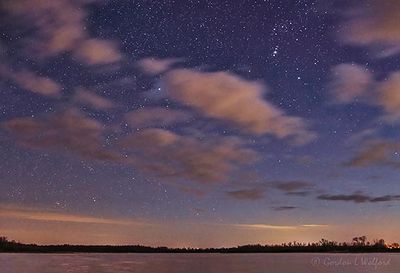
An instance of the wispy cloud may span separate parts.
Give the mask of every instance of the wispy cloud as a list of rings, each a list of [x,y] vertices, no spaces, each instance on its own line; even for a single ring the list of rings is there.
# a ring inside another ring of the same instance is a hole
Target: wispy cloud
[[[390,141],[381,139],[376,139],[374,140],[366,141],[361,144],[361,147],[351,159],[343,164],[344,166],[349,167],[358,167],[381,166],[386,166],[397,169],[400,168],[400,158],[395,158],[396,152],[399,153],[400,147],[400,143]]]
[[[144,224],[144,223],[128,220],[114,219],[110,218],[96,217],[84,215],[72,214],[65,213],[45,210],[34,209],[14,208],[0,207],[0,218],[10,218],[20,220],[38,221],[45,222],[66,222],[70,223],[91,224],[123,225],[133,225]]]
[[[336,201],[352,202],[356,203],[364,203],[369,202],[374,203],[383,202],[396,201],[400,201],[400,195],[388,195],[380,196],[376,197],[364,194],[360,192],[354,192],[356,193],[346,195],[346,194],[331,195],[327,194],[321,195],[316,198],[321,199],[319,200]]]
[[[315,228],[323,227],[327,227],[330,225],[316,224],[304,224],[300,226],[303,227],[311,227],[309,228],[317,227]]]
[[[277,207],[272,207],[273,210],[278,211],[286,211],[298,209],[300,208],[296,206],[275,206]]]
[[[226,192],[227,196],[228,196],[234,199],[241,200],[255,200],[262,199],[264,196],[264,190],[262,189],[246,189],[242,190],[228,191]]]
[[[293,181],[282,181],[272,182],[271,185],[277,189],[278,189],[287,193],[299,191],[298,190],[310,189],[313,185],[313,183],[306,181],[299,181],[295,180]]]
[[[264,193],[268,190],[277,190],[284,193],[285,195],[300,196],[305,196],[311,194],[313,191],[314,184],[310,182],[306,181],[300,181],[295,180],[291,181],[269,181],[261,183],[256,184],[252,187],[247,187],[245,188],[228,191],[225,192],[226,195],[233,199],[240,200],[256,200],[264,198]],[[280,210],[287,210],[296,208],[298,207],[275,207],[277,211]]]
[[[286,230],[293,230],[309,228],[319,228],[328,227],[328,225],[314,224],[294,225],[279,225],[261,224],[237,224],[234,226],[243,228],[260,229],[267,229]]]

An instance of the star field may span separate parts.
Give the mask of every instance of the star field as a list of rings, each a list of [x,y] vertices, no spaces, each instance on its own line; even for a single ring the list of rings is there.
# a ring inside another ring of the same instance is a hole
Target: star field
[[[343,241],[359,234],[398,241],[400,144],[400,29],[395,19],[400,9],[396,0],[341,1],[308,0],[286,1],[219,1],[6,0],[0,6],[0,161],[0,234],[26,242],[53,243],[91,243],[167,245],[172,246],[229,246],[238,244],[317,240],[321,237]],[[274,228],[294,226],[289,230]]]

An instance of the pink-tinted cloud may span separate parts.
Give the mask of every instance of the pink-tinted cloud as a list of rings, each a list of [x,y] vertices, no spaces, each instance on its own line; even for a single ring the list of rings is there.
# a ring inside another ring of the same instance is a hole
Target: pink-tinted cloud
[[[61,0],[57,1],[45,0],[5,0],[3,6],[13,20],[17,20],[25,27],[31,27],[32,30],[25,40],[25,45],[28,51],[38,53],[42,55],[53,55],[72,50],[77,42],[85,38],[86,34],[84,26],[84,20],[86,16],[83,8],[83,2],[79,1]]]
[[[116,43],[111,41],[98,39],[86,39],[74,50],[74,54],[77,58],[90,65],[105,64],[117,62],[121,60],[122,56],[117,47]]]
[[[315,138],[315,134],[308,130],[306,122],[301,118],[287,115],[282,111],[267,101],[263,98],[266,88],[262,83],[248,81],[228,72],[202,72],[186,69],[177,69],[167,73],[164,79],[164,83],[170,96],[174,99],[184,104],[194,108],[206,116],[226,121],[234,125],[247,132],[255,134],[271,134],[279,138],[293,137],[299,143],[306,143]]]
[[[161,59],[155,58],[151,57],[153,58],[146,58],[142,59],[137,62],[137,66],[144,72],[150,75],[155,75],[160,74],[168,70],[176,63],[181,61],[182,59],[177,58],[173,58]]]
[[[22,45],[29,56],[38,56],[42,58],[53,56],[66,52],[73,53],[78,60],[90,65],[114,63],[122,59],[122,55],[114,42],[91,37],[85,24],[86,15],[85,5],[91,1],[79,0],[5,0],[2,4],[8,19],[16,22],[18,26],[29,30],[23,40]]]
[[[6,79],[12,80],[14,82],[21,88],[34,93],[45,96],[54,97],[60,96],[62,88],[58,83],[47,77],[40,76],[28,70],[14,71],[10,68],[4,65],[0,65],[0,75]]]
[[[293,225],[280,225],[260,224],[238,224],[234,226],[243,228],[262,229],[282,230],[293,230],[311,228],[319,228],[328,227],[328,225],[314,224]]]
[[[113,101],[102,96],[96,94],[90,91],[83,88],[77,88],[77,89],[74,96],[75,101],[84,105],[86,105],[92,108],[100,110],[105,110],[109,109],[117,107],[116,106],[116,105]]]
[[[371,87],[374,81],[373,75],[364,67],[359,65],[353,64],[341,64],[336,66],[332,70],[332,77],[330,87],[332,94],[337,101],[343,103],[348,103],[361,98],[366,95],[366,93]]]
[[[87,158],[104,161],[123,161],[123,155],[105,148],[104,133],[105,135],[105,126],[98,121],[94,119],[87,117],[83,113],[76,109],[68,109],[59,113],[42,117],[28,117],[14,118],[3,123],[3,128],[13,135],[18,143],[26,147],[36,149],[50,149],[62,152],[71,153]]]
[[[383,116],[383,121],[391,123],[400,121],[400,71],[391,72],[386,80],[378,81],[375,79],[373,74],[361,66],[348,64],[342,64],[337,66],[333,70],[330,86],[336,102],[345,103],[351,103],[357,101],[369,105],[381,107],[385,114]]]
[[[397,0],[373,0],[368,1],[368,5],[364,5],[365,2],[360,2],[352,11],[347,13],[347,19],[343,25],[340,34],[342,40],[346,43],[358,46],[364,46],[369,47],[375,50],[378,56],[383,57],[388,57],[400,53],[400,26],[398,22],[400,11],[400,2]]]
[[[238,138],[222,136],[214,136],[210,138],[198,138],[191,135],[181,135],[168,130],[152,128],[142,129],[136,132],[120,136],[118,142],[113,145],[104,141],[110,129],[99,121],[89,117],[79,110],[73,108],[43,116],[14,118],[2,123],[2,127],[11,134],[17,143],[27,148],[52,150],[56,152],[74,154],[86,158],[97,160],[131,165],[134,169],[165,181],[173,183],[181,188],[180,182],[194,182],[203,183],[226,182],[234,172],[258,159],[257,153],[246,146],[244,142]]]
[[[400,168],[400,160],[394,158],[395,153],[400,149],[400,143],[393,142],[385,140],[373,140],[364,142],[361,146],[361,149],[357,152],[354,157],[343,165],[350,167],[357,167],[382,166],[388,166],[394,168]]]
[[[400,120],[400,72],[393,72],[387,80],[381,83],[378,89],[379,94],[379,98],[378,102],[384,109],[387,114],[385,117],[385,120],[391,122],[395,122]]]
[[[164,129],[145,129],[124,137],[120,140],[119,145],[128,153],[131,164],[140,170],[162,178],[163,180],[186,181],[192,181],[202,183],[222,182],[227,181],[233,171],[252,162],[257,159],[257,155],[253,150],[246,148],[243,142],[236,138],[224,137],[215,137],[207,139],[199,139],[192,136],[180,135]]]
[[[92,224],[121,225],[136,225],[141,223],[135,221],[119,219],[112,219],[82,215],[71,214],[53,211],[45,210],[22,208],[9,208],[0,206],[0,218],[5,219],[9,218],[21,220],[37,221],[42,222],[54,222],[69,223]]]

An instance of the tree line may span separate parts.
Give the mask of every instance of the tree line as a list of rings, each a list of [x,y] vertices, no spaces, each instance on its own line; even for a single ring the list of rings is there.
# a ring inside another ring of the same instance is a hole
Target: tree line
[[[138,245],[71,245],[67,244],[59,245],[48,245],[26,244],[7,239],[6,237],[0,237],[0,252],[17,252],[40,253],[67,253],[71,252],[100,253],[260,253],[311,252],[400,252],[400,247],[398,243],[386,244],[383,239],[378,239],[371,242],[367,240],[366,236],[354,237],[350,243],[346,242],[339,243],[339,242],[322,239],[318,242],[312,243],[300,243],[296,241],[288,243],[269,245],[256,244],[225,248],[181,248],[153,247]]]

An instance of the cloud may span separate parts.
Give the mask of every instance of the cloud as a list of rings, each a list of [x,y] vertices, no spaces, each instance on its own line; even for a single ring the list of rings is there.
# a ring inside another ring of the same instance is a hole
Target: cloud
[[[321,195],[317,197],[317,198],[321,200],[338,201],[345,201],[358,203],[362,203],[366,202],[370,200],[370,197],[362,194],[356,193],[349,195]]]
[[[362,144],[362,147],[352,159],[344,163],[345,166],[350,167],[357,167],[380,166],[388,166],[394,168],[400,168],[400,158],[395,159],[394,157],[396,151],[400,150],[400,143],[396,143],[383,140],[373,140],[371,141],[367,141]]]
[[[174,58],[160,59],[152,57],[150,58],[145,58],[140,60],[136,63],[139,68],[144,72],[150,75],[155,75],[160,74],[170,69],[171,67],[172,66],[178,62],[182,61],[182,59],[178,58]]]
[[[228,196],[234,199],[241,200],[255,200],[262,199],[264,196],[264,191],[260,189],[246,189],[242,190],[230,191],[226,192],[226,193]]]
[[[386,81],[382,82],[378,88],[379,96],[379,103],[383,108],[387,114],[385,117],[385,120],[391,122],[400,121],[400,72],[393,72]]]
[[[364,96],[374,81],[373,76],[365,67],[358,65],[345,63],[335,66],[332,70],[332,77],[330,85],[330,89],[335,99],[339,102],[344,103],[348,103],[360,98]]]
[[[260,224],[237,224],[236,227],[246,228],[257,229],[268,229],[285,230],[289,230],[296,229],[299,227],[297,226],[292,226],[278,225]]]
[[[313,185],[312,183],[305,181],[287,181],[283,182],[277,181],[279,182],[272,182],[272,186],[275,188],[280,190],[288,194],[294,194],[298,193],[299,190],[306,190],[310,189]]]
[[[300,207],[292,206],[280,206],[276,207],[272,207],[272,209],[274,209],[276,211],[281,211],[294,210],[299,208]]]
[[[17,142],[26,147],[37,149],[53,149],[64,152],[76,154],[86,158],[105,161],[122,161],[123,157],[118,153],[112,151],[105,148],[104,136],[105,128],[103,124],[96,120],[85,116],[83,113],[76,109],[72,108],[56,114],[36,118],[30,117],[24,117],[16,118],[3,122],[3,127],[14,136]]]
[[[268,229],[287,230],[299,229],[310,228],[315,228],[328,227],[328,225],[313,224],[295,225],[278,225],[260,224],[237,224],[234,226],[245,228],[264,229]]]
[[[291,181],[273,181],[267,182],[263,184],[264,188],[269,188],[278,190],[289,196],[298,196],[303,197],[311,194],[313,191],[314,184],[310,182],[306,181],[300,181],[295,180]]]
[[[131,134],[123,137],[119,142],[119,146],[124,149],[129,156],[131,164],[138,169],[151,175],[160,177],[165,180],[184,181],[191,181],[201,183],[211,183],[227,181],[233,171],[244,165],[252,163],[257,159],[257,155],[253,150],[246,148],[243,142],[239,139],[231,137],[224,137],[218,136],[210,138],[199,139],[188,135],[179,135],[169,130],[149,128]]]
[[[0,76],[11,80],[17,84],[21,88],[34,93],[45,96],[54,97],[60,96],[62,88],[58,83],[47,77],[39,76],[32,72],[27,70],[13,71],[11,68],[4,65],[0,65]]]
[[[266,190],[272,189],[276,189],[283,192],[287,195],[291,195],[304,196],[308,195],[312,192],[311,189],[314,184],[310,182],[302,181],[269,181],[271,182],[256,183],[254,187],[244,189],[228,191],[227,190],[226,195],[234,199],[243,200],[255,200],[263,198]]]
[[[25,42],[25,46],[29,47],[29,51],[36,51],[43,55],[55,55],[64,52],[73,50],[76,44],[86,36],[84,21],[86,15],[82,6],[82,1],[76,1],[62,0],[58,1],[38,0],[6,0],[3,4],[4,9],[12,19],[17,21],[27,28],[31,28],[30,34]]]
[[[98,95],[90,91],[80,87],[75,90],[74,100],[81,104],[86,105],[92,108],[100,110],[105,110],[109,109],[117,107],[116,106],[116,104],[112,101],[108,99]]]
[[[379,57],[388,57],[400,53],[400,26],[398,23],[398,17],[400,13],[400,2],[397,0],[370,0],[366,6],[364,2],[360,2],[352,11],[347,13],[346,20],[343,25],[340,32],[340,36],[344,42],[351,45],[368,47],[374,50]]]
[[[50,57],[67,52],[71,52],[82,61],[89,65],[98,64],[103,64],[115,62],[121,60],[121,54],[116,46],[113,42],[90,37],[85,24],[86,19],[85,6],[87,3],[95,1],[75,0],[59,0],[55,1],[45,0],[6,0],[2,5],[10,22],[16,22],[19,28],[26,30],[27,35],[24,37],[22,45],[28,55],[35,55],[41,57]]]
[[[92,65],[113,63],[121,60],[122,56],[114,42],[105,40],[97,39],[86,39],[76,48],[74,52],[74,56],[88,64]]]
[[[161,107],[144,107],[146,108],[141,108],[137,110],[132,111],[126,114],[125,115],[125,119],[131,126],[136,127],[152,127],[163,126],[163,127],[186,121],[191,118],[190,114],[181,110],[177,110]]]
[[[296,196],[300,196],[302,197],[310,195],[313,192],[311,191],[288,191],[290,192],[286,192],[286,195]]]
[[[346,202],[363,203],[370,202],[374,203],[378,202],[399,201],[400,201],[400,195],[387,195],[376,197],[371,196],[363,194],[359,192],[355,192],[355,193],[348,195],[341,194],[337,195],[321,195],[316,198],[321,200],[336,201],[342,201]]]
[[[175,100],[194,108],[206,116],[226,121],[234,125],[247,132],[259,135],[264,134],[271,134],[279,138],[293,137],[297,143],[302,144],[306,143],[315,138],[315,134],[308,130],[306,122],[301,118],[286,115],[283,111],[263,99],[266,88],[262,83],[248,81],[228,72],[202,72],[186,69],[177,69],[166,73],[163,82],[167,89],[168,94]]]
[[[226,182],[231,177],[232,173],[247,165],[255,162],[258,158],[257,153],[251,149],[239,138],[222,136],[217,136],[200,138],[189,135],[181,135],[165,129],[149,128],[132,133],[121,135],[116,143],[109,143],[105,141],[106,134],[109,133],[108,128],[98,120],[88,117],[82,112],[74,108],[70,108],[63,111],[37,117],[26,117],[14,118],[2,123],[2,127],[11,134],[17,143],[25,147],[35,149],[48,149],[64,153],[71,153],[82,157],[96,160],[126,164],[131,166],[136,170],[167,182],[190,182],[207,183]],[[179,188],[181,184],[175,184]]]
[[[396,201],[400,201],[400,195],[383,195],[385,196],[375,197],[370,199],[370,202],[383,202]]]
[[[400,120],[400,72],[396,71],[390,74],[386,80],[380,81],[375,80],[373,74],[371,73],[365,68],[359,65],[349,64],[340,64],[332,69],[331,81],[329,85],[336,102],[343,103],[350,103],[356,101],[360,101],[365,104],[380,107],[385,113],[383,116],[383,121],[390,123],[396,122]]]
[[[330,225],[322,224],[304,224],[300,226],[303,227],[311,227],[309,228],[318,227],[316,228],[321,227],[327,227]]]
[[[363,130],[362,130],[359,132],[355,133],[348,138],[347,142],[350,144],[354,144],[361,143],[365,140],[369,138],[373,137],[377,135],[379,131],[377,128],[368,128]]]
[[[121,225],[136,225],[141,223],[133,221],[127,220],[111,219],[100,217],[95,217],[83,215],[69,214],[59,212],[44,210],[34,209],[14,208],[0,207],[0,218],[11,218],[15,219],[24,220],[46,222],[60,222],[71,223],[94,224]]]

